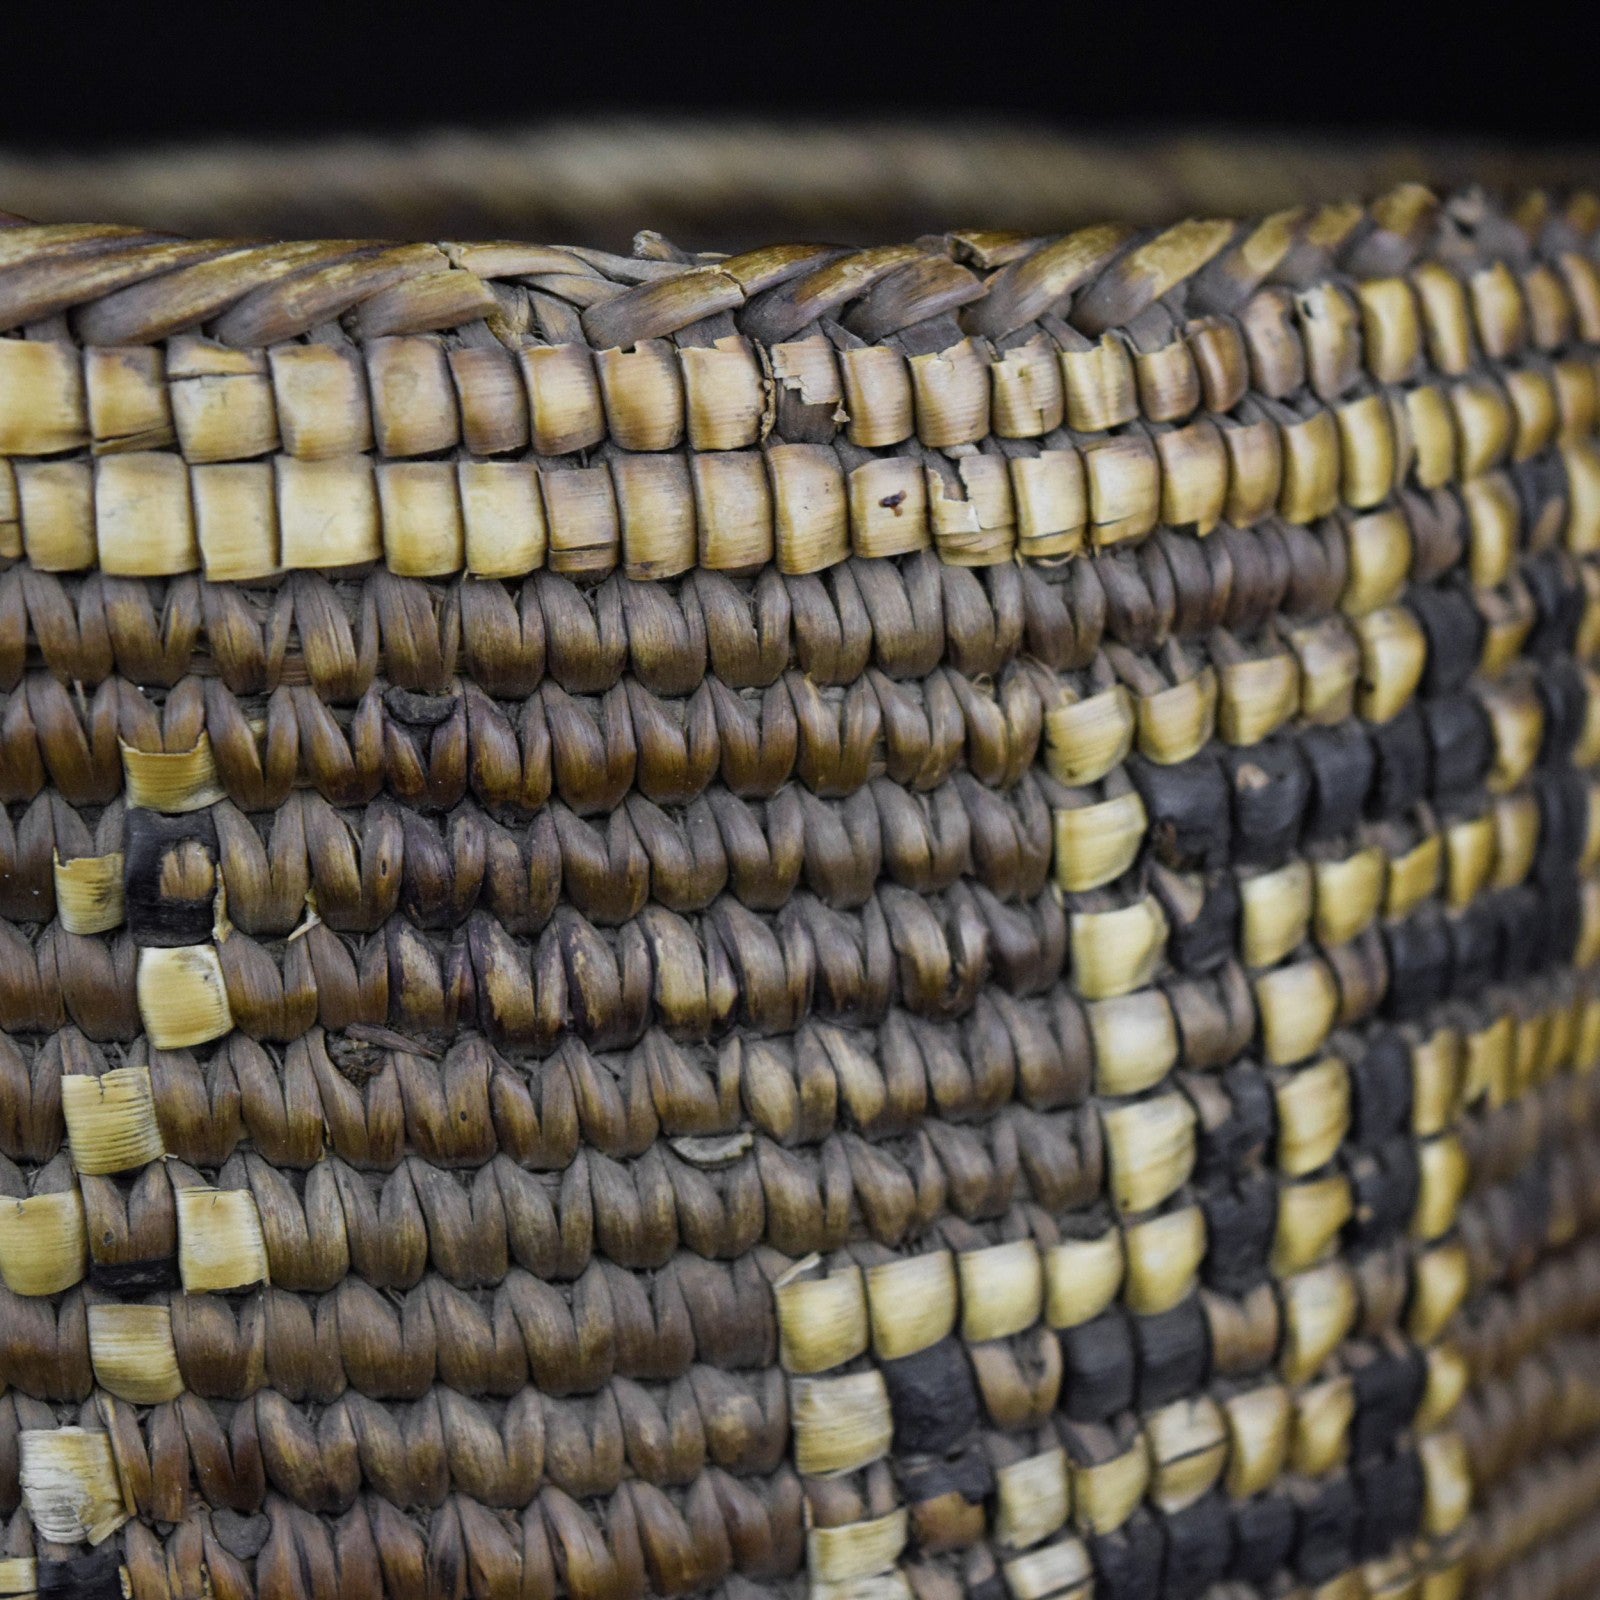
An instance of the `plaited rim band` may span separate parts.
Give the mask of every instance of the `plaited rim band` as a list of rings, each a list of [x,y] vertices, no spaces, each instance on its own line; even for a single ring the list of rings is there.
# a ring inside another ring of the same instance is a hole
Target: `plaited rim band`
[[[1445,203],[1411,185],[1370,205],[1298,209],[1254,223],[1188,222],[1153,232],[1107,224],[1054,238],[973,232],[865,251],[794,245],[723,258],[686,257],[653,239],[633,258],[541,246],[190,242],[126,230],[18,224],[0,234],[0,322],[24,336],[0,340],[0,549],[44,570],[243,578],[380,561],[406,576],[521,576],[532,570],[670,578],[690,570],[805,572],[928,548],[961,566],[1058,557],[1143,540],[1155,527],[1314,521],[1339,507],[1374,507],[1402,485],[1473,484],[1560,441],[1587,502],[1595,498],[1595,370],[1585,346],[1600,336],[1595,200],[1530,197],[1503,211],[1476,194]]]

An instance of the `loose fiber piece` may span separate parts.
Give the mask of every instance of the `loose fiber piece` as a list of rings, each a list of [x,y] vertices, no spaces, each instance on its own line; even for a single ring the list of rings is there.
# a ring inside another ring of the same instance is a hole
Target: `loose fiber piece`
[[[1438,194],[1407,184],[1359,204],[1310,202],[1263,216],[923,234],[913,243],[693,253],[646,233],[629,256],[579,245],[247,241],[20,222],[0,234],[0,1405],[17,1440],[0,1590],[19,1593],[458,1596],[1133,1600],[1580,1595],[1594,1588],[1600,1404],[1600,203],[1583,193]]]

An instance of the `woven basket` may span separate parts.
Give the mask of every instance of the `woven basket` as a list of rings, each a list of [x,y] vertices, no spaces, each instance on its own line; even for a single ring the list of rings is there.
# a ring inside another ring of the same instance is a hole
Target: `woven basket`
[[[635,256],[524,244],[234,243],[112,227],[15,224],[0,235],[0,1536],[0,1593],[104,1600],[620,1600],[695,1593],[847,1600],[1583,1600],[1600,1574],[1600,399],[1600,201],[1454,199],[1403,185],[1373,202],[1222,221],[694,256],[645,235]]]

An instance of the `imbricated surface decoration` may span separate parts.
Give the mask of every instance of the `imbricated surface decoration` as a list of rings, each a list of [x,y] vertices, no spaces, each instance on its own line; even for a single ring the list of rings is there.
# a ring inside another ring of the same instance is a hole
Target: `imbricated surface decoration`
[[[694,1593],[739,1600],[1584,1600],[1600,1575],[1600,201],[1395,188],[1373,201],[1222,220],[691,255],[649,234],[633,255],[525,244],[235,243],[113,227],[15,223],[0,235],[0,1594],[143,1600],[622,1600]]]

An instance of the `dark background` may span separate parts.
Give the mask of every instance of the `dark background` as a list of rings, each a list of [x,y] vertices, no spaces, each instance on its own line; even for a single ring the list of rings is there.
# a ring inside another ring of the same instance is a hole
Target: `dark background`
[[[880,0],[768,0],[740,5],[563,3],[317,4],[95,5],[13,0],[0,31],[0,146],[25,153],[207,138],[414,130],[460,125],[488,128],[612,111],[956,118],[977,113],[1096,131],[1175,126],[1479,138],[1545,144],[1595,141],[1600,90],[1600,26],[1594,7],[1444,5],[1435,0],[1396,0],[1392,4],[1156,5],[1129,0],[890,4]]]

